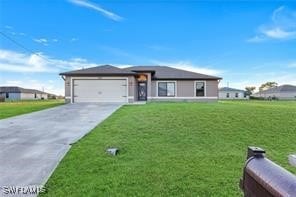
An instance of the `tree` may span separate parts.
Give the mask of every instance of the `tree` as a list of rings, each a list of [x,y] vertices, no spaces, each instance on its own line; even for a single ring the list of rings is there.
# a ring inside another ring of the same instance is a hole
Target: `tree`
[[[248,86],[250,87],[245,87],[246,93],[246,95],[251,96],[249,95],[253,94],[256,88],[255,86]]]
[[[259,87],[259,90],[260,92],[264,90],[271,89],[269,88],[276,87],[278,84],[275,82],[267,82],[263,84]]]

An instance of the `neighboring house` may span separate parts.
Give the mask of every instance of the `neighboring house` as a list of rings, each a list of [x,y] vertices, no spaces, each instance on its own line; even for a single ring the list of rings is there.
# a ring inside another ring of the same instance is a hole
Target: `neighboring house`
[[[3,86],[1,87],[0,88],[0,97],[5,98],[5,100],[27,100],[42,99],[46,99],[48,98],[48,94],[44,92],[38,90],[21,88],[22,87],[10,86]]]
[[[221,78],[173,68],[165,66],[139,66],[124,68],[119,68],[108,65],[96,67],[61,73],[60,73],[65,81],[65,97],[66,101],[74,103],[79,102],[131,102],[151,100],[181,101],[185,100],[190,101],[201,101],[218,100],[218,84]]]
[[[286,100],[290,100],[295,99],[296,101],[296,86],[292,85],[283,85],[275,87],[269,89],[258,92],[252,95],[254,97],[268,99],[275,99]]]
[[[249,99],[249,96],[246,96],[245,92],[244,90],[236,89],[227,87],[223,87],[219,89],[219,99]]]

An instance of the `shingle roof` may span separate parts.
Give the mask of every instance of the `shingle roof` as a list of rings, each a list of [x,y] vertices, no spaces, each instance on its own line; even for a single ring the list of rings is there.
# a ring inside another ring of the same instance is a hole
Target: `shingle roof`
[[[214,76],[207,75],[189,71],[179,69],[166,66],[136,66],[132,67],[125,68],[126,70],[135,71],[155,71],[155,73],[152,77],[152,79],[217,79],[222,79],[222,78]]]
[[[15,86],[3,86],[1,87],[0,88],[0,93],[30,93],[34,94],[35,93],[44,94],[48,94],[46,93],[38,90],[32,89],[27,89]]]
[[[70,76],[97,75],[136,75],[138,71],[147,72],[151,72],[152,74],[152,79],[213,79],[217,80],[218,79],[222,79],[219,77],[213,76],[197,73],[183,70],[165,66],[137,66],[125,68],[121,69],[110,65],[105,65],[101,66],[95,67],[90,68],[77,70],[68,72],[60,73],[60,75]]]
[[[109,65],[102,65],[104,66],[100,66],[89,68],[72,71],[61,73],[59,74],[61,75],[63,75],[67,76],[67,75],[71,76],[78,75],[135,75],[136,73],[123,69],[121,69],[117,67]]]
[[[290,85],[283,85],[275,87],[265,90],[261,91],[260,93],[266,94],[271,93],[276,93],[291,92],[296,92],[296,86]]]
[[[227,87],[226,87],[219,88],[219,91],[235,91],[238,92],[236,91],[245,92],[245,90],[243,90],[232,88]]]

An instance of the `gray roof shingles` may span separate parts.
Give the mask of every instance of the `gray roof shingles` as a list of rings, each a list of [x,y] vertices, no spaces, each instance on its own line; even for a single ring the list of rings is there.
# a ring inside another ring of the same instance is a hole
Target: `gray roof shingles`
[[[135,75],[135,73],[127,70],[121,69],[117,67],[109,65],[102,65],[104,66],[100,66],[89,68],[72,71],[61,73],[59,74],[62,75],[66,75],[64,76],[70,75],[68,76],[81,75]]]
[[[197,73],[179,69],[174,68],[166,66],[133,66],[135,67],[130,67],[126,68],[126,70],[137,71],[142,71],[151,70],[155,72],[154,76],[151,78],[156,79],[222,79],[219,77],[213,76]]]
[[[232,88],[227,87],[226,87],[219,88],[219,91],[234,91],[239,92],[237,91],[241,92],[245,92],[245,90],[243,90]]]
[[[290,92],[296,92],[296,86],[290,85],[282,85],[280,86],[275,87],[265,90],[264,90],[259,93],[264,93],[266,94],[271,93],[275,93]]]
[[[136,66],[124,68],[118,68],[113,66],[107,65],[103,65],[105,66],[101,66],[90,68],[67,72],[61,73],[59,74],[62,75],[69,76],[82,75],[136,75],[136,73],[142,71],[142,72],[147,71],[152,73],[152,79],[179,79],[183,80],[190,79],[209,79],[216,80],[221,79],[223,78],[198,73],[187,71],[166,66]]]

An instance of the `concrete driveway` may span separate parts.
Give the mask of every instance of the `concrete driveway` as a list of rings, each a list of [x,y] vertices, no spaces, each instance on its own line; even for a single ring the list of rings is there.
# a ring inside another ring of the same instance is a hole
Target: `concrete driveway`
[[[68,104],[41,111],[0,120],[0,196],[3,195],[3,191],[8,189],[6,186],[39,186],[45,183],[59,162],[70,148],[72,144],[81,138],[95,127],[99,123],[109,116],[121,106],[121,104],[89,104]]]

